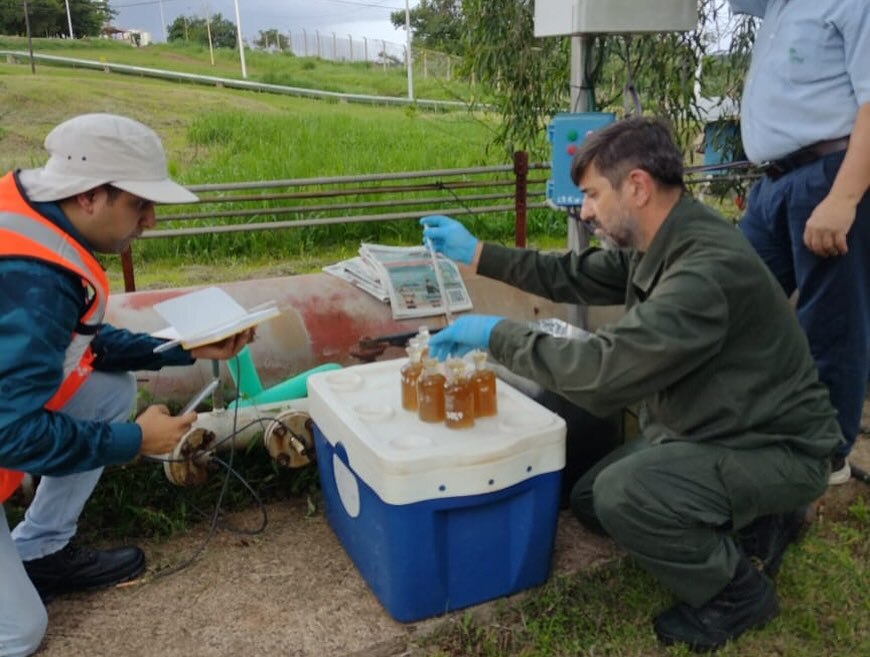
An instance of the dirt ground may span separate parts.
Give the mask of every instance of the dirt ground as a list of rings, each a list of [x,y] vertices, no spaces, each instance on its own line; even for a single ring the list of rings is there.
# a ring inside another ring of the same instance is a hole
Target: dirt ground
[[[154,578],[149,570],[144,578],[124,587],[56,599],[48,605],[50,624],[40,657],[87,657],[117,656],[206,657],[232,655],[267,655],[335,657],[390,657],[413,654],[415,642],[461,611],[415,624],[401,624],[391,619],[367,587],[320,512],[306,518],[306,503],[302,501],[268,506],[269,524],[264,532],[253,537],[219,531],[205,550],[189,567],[166,577]],[[585,532],[567,512],[563,512],[558,525],[553,571],[562,575],[595,566],[620,555],[611,541]],[[182,562],[201,544],[207,532],[204,527],[167,542],[143,545],[152,567]],[[853,480],[848,484],[828,490],[822,508],[823,515],[847,504],[865,484]],[[870,439],[861,437],[853,450],[853,462],[870,471]],[[235,526],[257,526],[260,514],[254,510],[230,518]],[[495,601],[471,609],[477,617],[493,612]]]

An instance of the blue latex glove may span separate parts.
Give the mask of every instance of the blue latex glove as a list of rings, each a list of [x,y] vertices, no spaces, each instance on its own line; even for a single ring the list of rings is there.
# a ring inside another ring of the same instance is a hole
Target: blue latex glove
[[[477,240],[461,223],[449,217],[442,215],[430,215],[420,218],[420,224],[424,227],[423,234],[423,241],[431,240],[434,249],[452,260],[465,264],[471,264],[476,250]]]
[[[451,355],[462,356],[475,349],[487,349],[492,329],[505,318],[499,316],[479,315],[463,315],[431,337],[429,343],[429,350],[430,356],[442,361]]]

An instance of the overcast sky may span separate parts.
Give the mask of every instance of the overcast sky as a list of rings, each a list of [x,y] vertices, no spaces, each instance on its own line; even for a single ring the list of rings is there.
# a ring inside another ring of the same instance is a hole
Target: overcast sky
[[[333,32],[342,37],[381,39],[401,44],[405,42],[404,29],[395,30],[390,21],[390,12],[405,8],[405,0],[238,0],[243,35],[250,43],[261,30],[274,28],[284,33],[300,33],[304,28],[310,33],[316,30],[326,34]],[[218,13],[235,23],[235,0],[146,0],[109,0],[109,5],[118,13],[113,23],[120,28],[144,30],[150,32],[154,41],[164,41],[161,24],[161,3],[166,26],[171,24],[177,16],[205,15],[207,3],[210,16]],[[416,6],[418,0],[410,0],[410,8]]]

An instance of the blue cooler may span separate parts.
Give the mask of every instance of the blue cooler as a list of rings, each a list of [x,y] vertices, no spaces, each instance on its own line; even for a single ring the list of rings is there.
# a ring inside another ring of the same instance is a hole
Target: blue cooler
[[[421,422],[415,413],[402,410],[400,399],[400,369],[406,358],[314,374],[308,379],[309,411],[312,416],[319,472],[328,522],[371,589],[392,617],[403,622],[416,621],[542,584],[548,578],[558,513],[560,476],[564,463],[565,421],[502,381],[498,380],[498,416],[477,420],[473,428],[458,430]]]

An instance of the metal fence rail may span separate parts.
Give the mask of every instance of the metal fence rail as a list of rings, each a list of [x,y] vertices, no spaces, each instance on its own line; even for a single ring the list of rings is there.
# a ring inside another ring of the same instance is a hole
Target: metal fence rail
[[[527,210],[547,208],[544,196],[549,163],[529,164],[527,153],[514,153],[514,163],[504,165],[357,175],[190,185],[189,189],[201,196],[195,204],[159,207],[156,228],[145,232],[141,238],[152,239],[301,228],[320,226],[415,219],[433,213],[461,216],[494,213],[514,213],[515,245],[526,246]],[[693,173],[685,178],[688,185],[708,184],[714,181],[729,182],[751,179],[753,174],[714,175]],[[136,289],[130,249],[122,255],[125,288],[128,292]]]
[[[546,176],[540,175],[530,179],[528,170],[539,171],[550,169],[548,164],[528,164],[527,153],[516,153],[513,164],[503,165],[357,175],[190,185],[189,189],[200,196],[200,200],[193,204],[158,207],[157,227],[142,234],[142,239],[151,239],[300,228],[330,225],[415,219],[433,213],[463,216],[500,212],[515,213],[515,244],[525,246],[526,210],[546,207],[544,201]],[[130,249],[121,256],[126,291],[136,290]]]

